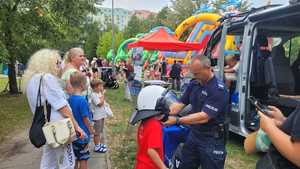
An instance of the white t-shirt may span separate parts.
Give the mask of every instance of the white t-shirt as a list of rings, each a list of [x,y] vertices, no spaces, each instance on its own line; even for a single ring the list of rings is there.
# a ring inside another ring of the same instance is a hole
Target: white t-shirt
[[[45,97],[51,106],[51,112],[50,121],[56,121],[60,120],[64,118],[58,110],[67,105],[70,108],[67,101],[66,96],[62,88],[59,83],[59,79],[56,77],[50,74],[44,74],[41,87],[41,97],[42,105],[46,104],[45,103]],[[26,93],[27,97],[32,113],[34,113],[36,108],[36,104],[38,92],[39,85],[40,83],[40,79],[42,74],[35,74],[28,83],[27,86]]]
[[[93,114],[93,120],[99,120],[107,117],[107,115],[105,111],[104,106],[99,107],[98,105],[100,102],[100,97],[103,97],[101,93],[99,93],[93,92],[91,95],[91,99],[90,108]]]

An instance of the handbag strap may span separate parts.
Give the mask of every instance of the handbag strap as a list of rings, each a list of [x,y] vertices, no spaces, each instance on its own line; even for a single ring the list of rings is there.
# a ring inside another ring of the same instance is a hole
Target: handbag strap
[[[53,125],[52,127],[52,131],[54,136],[55,142],[61,145],[64,145],[64,143],[58,141],[60,140],[57,140],[56,133],[56,129]],[[72,125],[69,120],[67,123],[67,126],[69,130],[69,140],[71,138],[72,134]]]
[[[45,104],[43,105],[45,122],[47,123],[49,122],[48,115],[50,119],[51,113],[51,104],[50,107],[50,111],[47,107],[49,104],[46,98],[45,89],[45,85],[43,84],[43,80],[44,74],[42,74],[41,77],[39,87],[39,93],[38,91],[40,102],[40,107],[41,105],[41,85],[43,89],[42,92],[45,98]]]
[[[36,103],[36,108],[41,106],[42,102],[41,101],[41,86],[43,75],[41,75],[39,82],[39,86],[38,91]]]

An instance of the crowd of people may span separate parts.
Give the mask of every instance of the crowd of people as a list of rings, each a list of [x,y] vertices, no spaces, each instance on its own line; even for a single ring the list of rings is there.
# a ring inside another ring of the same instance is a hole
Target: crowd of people
[[[182,160],[179,166],[180,169],[196,169],[200,166],[204,169],[223,169],[226,157],[225,138],[225,114],[228,108],[228,88],[236,79],[236,73],[238,73],[238,59],[235,55],[226,58],[225,76],[228,80],[223,83],[213,73],[210,59],[205,56],[197,56],[192,59],[189,68],[193,77],[177,103],[172,104],[167,107],[160,105],[162,98],[166,96],[164,88],[143,88],[137,102],[137,112],[133,118],[137,121],[142,121],[137,132],[137,142],[138,146],[135,169],[166,169],[167,167],[164,163],[162,132],[162,127],[172,125],[189,125],[191,130],[184,144],[182,151]],[[39,50],[31,56],[24,74],[23,92],[25,92],[32,112],[36,114],[38,102],[37,95],[41,94],[41,104],[50,104],[50,123],[67,118],[71,120],[77,134],[77,138],[56,148],[44,144],[40,168],[47,169],[58,167],[62,169],[88,169],[87,162],[90,157],[90,143],[92,137],[94,145],[93,151],[97,153],[106,153],[108,149],[103,136],[104,120],[112,115],[109,104],[105,100],[105,94],[104,83],[101,79],[101,67],[110,66],[105,60],[101,61],[94,58],[90,65],[86,60],[85,52],[80,48],[72,48],[65,55],[63,61],[57,50],[47,49]],[[272,158],[276,158],[280,165],[297,168],[300,166],[300,158],[293,155],[300,150],[299,137],[299,108],[287,118],[283,116],[280,110],[275,107],[270,107],[271,115],[267,116],[260,112],[261,122],[260,126],[270,138],[272,145],[267,156],[257,162],[257,169],[274,166]],[[158,71],[159,77],[154,73],[153,78],[164,80],[169,76],[172,80],[174,89],[179,89],[182,72],[181,65],[176,62],[172,65],[168,74],[167,65],[165,60],[153,66],[153,70]],[[117,68],[118,76],[125,78],[125,85],[134,79],[134,68],[130,59],[126,61],[121,61]],[[192,107],[192,113],[182,117],[177,115],[189,103]],[[167,108],[168,115],[164,113]],[[149,93],[152,99],[149,101]]]
[[[50,169],[58,167],[61,169],[87,169],[87,162],[90,157],[90,150],[89,145],[92,135],[94,139],[94,152],[99,153],[106,153],[108,149],[104,142],[103,135],[104,119],[108,117],[112,116],[109,105],[105,100],[105,92],[100,74],[95,70],[89,71],[96,67],[90,67],[86,60],[85,52],[80,48],[71,48],[65,55],[63,61],[57,50],[47,49],[42,49],[33,54],[29,61],[23,77],[24,81],[23,86],[23,90],[26,94],[32,113],[37,112],[37,95],[41,92],[41,103],[50,105],[51,109],[49,122],[56,122],[67,118],[71,119],[73,125],[77,135],[77,139],[73,140],[68,144],[64,144],[55,149],[46,143],[43,147],[43,153],[40,166],[41,169]],[[106,64],[104,60],[102,66]]]

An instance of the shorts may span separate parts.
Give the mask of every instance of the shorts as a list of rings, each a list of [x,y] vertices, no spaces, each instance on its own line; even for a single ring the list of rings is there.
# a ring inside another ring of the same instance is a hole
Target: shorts
[[[103,133],[104,125],[104,119],[99,119],[101,120],[96,120],[94,121],[94,125],[95,135],[100,135],[98,134]]]
[[[77,160],[79,161],[84,160],[88,160],[90,157],[90,155],[88,143],[86,144],[79,143],[75,142],[73,142],[73,148],[76,159]]]

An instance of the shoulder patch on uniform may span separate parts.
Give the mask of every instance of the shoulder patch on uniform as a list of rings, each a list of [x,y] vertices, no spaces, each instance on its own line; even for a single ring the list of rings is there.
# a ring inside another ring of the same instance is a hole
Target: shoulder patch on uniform
[[[224,89],[225,88],[224,84],[219,83],[217,84],[218,88]]]

